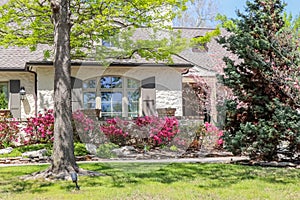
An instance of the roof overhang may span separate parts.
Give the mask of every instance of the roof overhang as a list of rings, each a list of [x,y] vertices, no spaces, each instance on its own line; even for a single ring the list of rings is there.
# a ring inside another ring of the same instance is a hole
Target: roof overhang
[[[167,63],[152,63],[134,62],[112,62],[106,66],[115,67],[165,67],[163,66],[178,68],[192,68],[193,66],[192,64],[186,63],[175,63],[171,64]],[[105,67],[106,65],[103,64],[103,63],[91,61],[71,61],[71,66],[101,66]],[[27,68],[29,66],[53,66],[53,61],[30,61],[26,63]]]
[[[24,68],[0,68],[0,71],[9,72],[23,72],[27,70]]]

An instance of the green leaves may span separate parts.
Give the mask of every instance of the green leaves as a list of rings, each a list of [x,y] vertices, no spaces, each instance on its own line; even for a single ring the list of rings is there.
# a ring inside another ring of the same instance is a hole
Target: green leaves
[[[119,48],[114,53],[112,49],[96,47],[102,44],[103,40],[122,38],[133,36],[131,27],[135,28],[140,27],[149,27],[157,29],[171,30],[171,22],[176,15],[185,8],[185,4],[186,0],[134,0],[130,1],[110,0],[96,0],[90,1],[70,0],[71,18],[71,51],[73,59],[83,58],[88,56],[91,59],[102,59],[106,56],[108,51],[113,54],[109,57],[123,57],[125,52],[129,52],[130,45],[126,44],[118,44]],[[38,44],[47,44],[52,46],[54,38],[51,9],[49,1],[29,0],[11,0],[0,7],[0,45],[5,47],[12,46],[28,46],[34,51]],[[132,43],[132,50],[146,57],[147,59],[151,57],[159,59],[170,59],[169,55],[182,49],[177,47],[179,42],[178,38],[171,40],[177,44],[171,44],[156,38],[156,44],[150,44],[145,41],[151,38],[142,38],[145,43],[145,47],[141,47],[141,41],[134,42],[132,39],[126,43]],[[49,59],[50,54],[49,50],[43,54]],[[166,47],[156,48],[159,42]],[[172,49],[166,46],[174,47]],[[136,50],[139,46],[139,51]]]
[[[53,30],[53,26],[51,22],[51,11],[49,5],[47,1],[41,3],[37,0],[27,0],[21,1],[15,0],[11,0],[5,4],[0,7],[0,45],[5,46],[28,46],[33,48],[39,43],[44,44],[48,44],[52,42],[51,37],[53,38],[53,32],[49,34],[49,30]],[[45,8],[49,7],[49,9]]]

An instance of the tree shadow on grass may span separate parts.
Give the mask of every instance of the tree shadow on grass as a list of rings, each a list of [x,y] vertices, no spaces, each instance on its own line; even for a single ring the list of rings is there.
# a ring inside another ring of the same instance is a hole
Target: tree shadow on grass
[[[23,181],[19,179],[13,179],[10,184],[5,185],[7,186],[2,185],[0,189],[0,193],[21,193],[25,191],[27,192],[29,191],[32,193],[40,193],[47,192],[49,187],[53,186],[55,184],[51,182],[33,181]]]
[[[168,163],[95,163],[97,164],[82,165],[80,167],[100,172],[107,175],[103,177],[79,177],[79,184],[82,188],[87,187],[115,187],[120,188],[138,184],[160,183],[167,184],[187,182],[202,188],[220,188],[227,187],[245,180],[259,180],[274,184],[284,184],[297,183],[300,177],[298,170],[255,167],[226,164],[200,164],[195,163],[191,164],[175,163],[170,164]],[[7,174],[7,171],[0,171],[0,193],[20,193],[24,192],[41,193],[46,192],[55,185],[60,184],[62,185],[60,189],[70,191],[74,189],[74,185],[72,181],[60,182],[50,182],[41,180],[33,181],[26,181],[19,179],[16,175],[21,176],[27,173],[23,172],[15,171],[13,177]]]
[[[131,165],[132,169],[128,170],[128,165],[121,166],[119,163],[118,170],[113,167],[114,171],[107,171],[107,174],[112,177],[113,185],[115,187],[124,187],[129,184],[142,184],[145,182],[157,182],[165,184],[169,184],[179,182],[195,182],[199,187],[204,188],[218,187],[220,188],[229,186],[245,180],[252,180],[257,179],[275,184],[286,184],[296,182],[294,175],[293,176],[289,170],[289,178],[286,178],[286,173],[280,173],[280,169],[274,169],[272,174],[269,169],[257,167],[244,166],[227,164],[186,164],[176,163],[165,165],[157,166],[154,168],[147,163],[140,165],[140,168],[144,166],[144,170],[138,170],[139,168]]]
[[[219,165],[207,164],[186,164],[174,163],[176,164],[171,164],[156,171],[148,173],[137,173],[132,175],[141,179],[148,179],[151,181],[158,182],[166,184],[170,184],[176,182],[185,181],[189,182],[190,181],[195,181],[207,183],[208,181],[215,187],[221,187],[239,182],[239,181],[247,179],[253,179],[254,177],[246,170],[237,169],[237,168],[230,165],[223,165],[217,164]],[[206,187],[203,184],[202,187]]]
[[[300,174],[298,169],[282,168],[264,167],[260,167],[261,170],[258,178],[262,181],[269,183],[287,184],[291,184],[293,183],[298,184],[300,178]]]
[[[3,193],[21,193],[25,191],[28,192],[28,191],[32,193],[41,193],[45,192],[49,190],[49,187],[53,186],[56,183],[43,180],[30,180],[26,181],[21,179],[22,176],[33,173],[34,172],[43,170],[43,169],[48,166],[33,166],[27,165],[29,166],[18,166],[3,168],[0,169],[0,194]]]

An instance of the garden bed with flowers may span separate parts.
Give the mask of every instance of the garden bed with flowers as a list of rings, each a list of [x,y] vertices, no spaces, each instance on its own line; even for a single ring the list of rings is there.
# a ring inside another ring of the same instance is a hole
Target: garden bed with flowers
[[[150,159],[190,157],[195,157],[212,154],[212,152],[218,152],[222,147],[223,142],[221,138],[223,133],[210,123],[203,123],[198,119],[183,119],[179,120],[175,117],[163,117],[151,116],[139,117],[131,120],[118,118],[112,118],[105,121],[100,121],[91,119],[81,111],[73,112],[74,138],[76,143],[81,143],[83,147],[86,144],[93,147],[87,149],[86,153],[95,157],[106,158],[115,157],[138,159]],[[52,144],[54,139],[53,134],[54,121],[53,110],[47,110],[35,117],[28,118],[26,122],[20,122],[13,119],[3,119],[0,123],[0,148],[15,147],[25,146],[39,144]],[[126,147],[134,150],[130,152],[128,151],[123,154],[118,154],[114,152]]]
[[[150,152],[154,150],[162,150],[175,153],[177,157],[184,155],[184,153],[190,154],[199,151],[214,152],[222,150],[223,141],[221,139],[223,132],[213,125],[209,123],[204,123],[199,119],[178,119],[175,117],[164,117],[150,116],[140,117],[133,119],[122,119],[117,117],[103,121],[96,121],[91,119],[80,111],[76,111],[73,115],[76,131],[80,138],[85,143],[90,143],[95,145],[98,149],[96,154],[101,157],[101,152],[108,152],[106,151],[126,146],[133,147],[136,151],[141,153]],[[197,142],[198,143],[197,147],[191,149],[191,145]]]

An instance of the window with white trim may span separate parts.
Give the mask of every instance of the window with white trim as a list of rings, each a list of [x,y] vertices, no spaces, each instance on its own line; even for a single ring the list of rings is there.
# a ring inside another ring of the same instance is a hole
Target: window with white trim
[[[139,108],[140,90],[141,82],[135,79],[125,77],[115,76],[105,76],[101,77],[98,77],[86,80],[83,83],[83,101],[84,109],[96,109],[101,108],[101,117],[113,117],[117,116],[122,117],[137,117],[139,114]]]
[[[4,94],[7,104],[8,102],[8,96],[9,98],[8,91],[9,93],[8,88],[8,82],[0,82],[0,95],[2,96]],[[7,109],[7,106],[4,107]],[[0,106],[3,107],[3,105]]]

